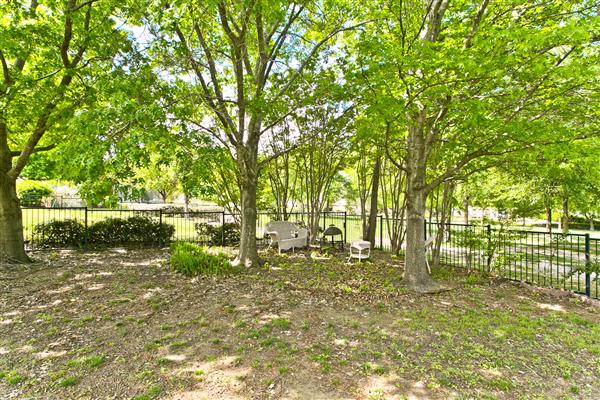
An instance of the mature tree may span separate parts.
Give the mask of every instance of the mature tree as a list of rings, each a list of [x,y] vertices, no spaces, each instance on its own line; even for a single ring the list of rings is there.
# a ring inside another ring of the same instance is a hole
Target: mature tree
[[[130,41],[125,31],[118,28],[114,17],[126,3],[115,1],[84,1],[70,0],[47,2],[32,0],[27,4],[23,1],[11,1],[1,7],[3,15],[0,19],[0,64],[2,71],[0,86],[1,103],[0,108],[0,259],[4,261],[28,262],[28,257],[24,251],[21,214],[15,188],[15,182],[28,163],[32,154],[52,148],[68,140],[67,127],[78,109],[92,102],[105,80],[106,75],[120,71],[128,60],[124,53],[130,49]]]
[[[596,34],[594,26],[595,12],[586,1],[550,1],[541,6],[523,0],[508,4],[483,0],[478,4],[442,0],[419,1],[381,2],[376,12],[380,22],[359,39],[359,62],[364,64],[380,103],[385,105],[396,104],[397,118],[389,121],[404,129],[385,147],[400,146],[402,161],[396,164],[407,173],[407,242],[404,281],[410,288],[419,291],[436,290],[437,286],[426,271],[425,242],[422,234],[427,196],[444,181],[461,178],[487,165],[503,154],[524,150],[536,143],[550,143],[588,135],[595,131],[594,121],[577,119],[588,112],[589,95],[597,85],[596,63],[598,54],[591,43]]]
[[[374,243],[376,234],[377,225],[379,194],[382,171],[382,161],[384,153],[379,146],[379,140],[382,136],[375,133],[378,129],[382,132],[381,124],[374,121],[368,118],[357,118],[356,127],[357,133],[353,139],[354,145],[354,158],[356,158],[355,166],[362,224],[362,236],[364,240]],[[367,210],[367,202],[369,202],[369,206]]]
[[[314,65],[316,55],[337,33],[352,28],[347,24],[350,14],[342,2],[317,2],[270,0],[251,0],[231,2],[220,0],[203,1],[153,1],[155,11],[150,21],[157,29],[159,47],[169,53],[164,60],[178,76],[188,72],[194,78],[192,95],[204,106],[212,111],[213,121],[195,121],[201,125],[227,148],[236,165],[241,199],[241,240],[239,253],[236,262],[248,266],[259,263],[256,247],[256,202],[259,173],[259,147],[262,135],[291,112],[282,102],[285,94],[294,86],[307,67]]]
[[[328,200],[328,196],[335,178],[343,168],[351,150],[350,142],[353,107],[342,102],[337,102],[326,94],[323,87],[313,92],[311,97],[313,104],[304,108],[295,118],[298,129],[306,134],[307,138],[298,151],[303,155],[301,161],[300,183],[303,194],[303,203],[308,214],[308,223],[312,242],[317,238],[321,214]],[[329,86],[326,90],[332,90]]]

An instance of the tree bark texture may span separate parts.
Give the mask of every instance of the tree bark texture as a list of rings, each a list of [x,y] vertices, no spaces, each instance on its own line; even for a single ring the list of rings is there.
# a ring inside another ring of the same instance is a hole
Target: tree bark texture
[[[424,230],[427,193],[426,188],[426,174],[427,158],[425,138],[423,130],[424,120],[424,112],[420,112],[409,126],[407,138],[407,150],[406,159],[407,181],[406,195],[407,207],[406,248],[404,282],[409,289],[419,292],[427,292],[434,289],[436,285],[428,272],[426,257]]]
[[[24,245],[22,215],[16,189],[16,180],[9,176],[8,173],[11,169],[12,165],[12,158],[6,140],[0,141],[0,263],[14,262],[19,263],[25,263],[30,261],[24,249]]]
[[[372,177],[371,189],[370,202],[370,207],[368,223],[366,235],[362,238],[365,240],[370,242],[374,247],[377,227],[378,205],[378,198],[379,184],[381,172],[381,156],[378,156],[375,162]],[[381,226],[380,229],[384,229]]]

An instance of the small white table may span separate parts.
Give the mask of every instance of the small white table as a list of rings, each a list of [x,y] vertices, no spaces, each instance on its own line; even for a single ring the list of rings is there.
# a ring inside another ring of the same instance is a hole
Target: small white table
[[[360,261],[368,259],[370,256],[371,243],[367,241],[361,240],[353,240],[350,246],[350,254],[348,260],[349,263],[353,257]]]

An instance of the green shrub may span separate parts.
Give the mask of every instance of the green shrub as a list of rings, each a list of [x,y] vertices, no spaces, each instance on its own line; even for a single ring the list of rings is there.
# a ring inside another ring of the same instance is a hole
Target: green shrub
[[[134,216],[126,219],[117,218],[100,221],[88,227],[88,238],[87,243],[91,245],[111,246],[122,245],[147,245],[163,243],[169,243],[175,232],[175,227],[169,224],[161,223],[145,217]],[[84,245],[86,232],[83,224],[75,220],[54,221],[39,224],[34,228],[33,235],[36,245],[43,247],[59,247],[80,246]]]
[[[110,245],[117,245],[140,244],[145,245],[161,243],[169,243],[175,232],[175,226],[168,224],[161,223],[146,217],[134,216],[126,219],[114,218],[100,221],[89,227],[89,241],[91,244]]]
[[[21,206],[28,207],[40,207],[44,204],[42,202],[44,197],[50,196],[53,192],[51,188],[44,184],[40,182],[34,181],[23,181],[19,182],[17,190]]]
[[[213,246],[233,246],[239,244],[240,240],[240,231],[238,226],[234,223],[226,223],[223,225],[213,225],[206,223],[197,223],[195,226],[196,231],[201,241]]]
[[[212,252],[208,249],[194,244],[183,242],[175,242],[171,247],[170,265],[176,271],[188,276],[207,275],[220,275],[238,272],[240,270],[232,266],[228,258],[225,254],[218,252]]]
[[[84,244],[85,236],[85,226],[77,220],[67,219],[65,220],[54,220],[36,225],[33,231],[33,236],[35,241],[38,246],[50,246],[57,247],[74,246],[78,247]]]

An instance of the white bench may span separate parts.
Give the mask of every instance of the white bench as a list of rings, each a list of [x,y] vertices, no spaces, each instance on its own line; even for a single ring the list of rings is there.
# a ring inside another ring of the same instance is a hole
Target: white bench
[[[306,247],[308,243],[308,230],[304,228],[300,228],[291,222],[285,221],[270,221],[265,227],[265,234],[270,236],[269,249],[272,245],[277,244],[279,253],[284,250]]]
[[[349,263],[353,257],[361,261],[369,258],[370,256],[371,243],[367,241],[361,240],[353,240],[350,246],[350,252],[348,261]]]

